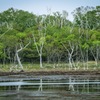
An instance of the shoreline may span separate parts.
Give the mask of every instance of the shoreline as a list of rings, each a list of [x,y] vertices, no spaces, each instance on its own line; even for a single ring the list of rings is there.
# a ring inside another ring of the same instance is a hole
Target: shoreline
[[[13,72],[0,72],[0,76],[4,76],[13,75],[100,75],[100,70],[92,71],[59,71],[61,70],[55,71],[45,71],[42,70],[38,71],[27,71]]]

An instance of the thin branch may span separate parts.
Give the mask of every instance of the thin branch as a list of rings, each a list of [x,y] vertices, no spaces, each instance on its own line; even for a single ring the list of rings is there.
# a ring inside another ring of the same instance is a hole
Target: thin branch
[[[30,40],[29,43],[27,43],[23,48],[21,44],[20,45],[20,49],[16,51],[19,52],[27,47],[30,43]]]
[[[11,29],[9,29],[1,35],[0,38],[1,38]]]
[[[38,54],[40,54],[39,49],[36,43],[36,40],[34,34],[31,35],[33,35],[33,39],[37,50]]]

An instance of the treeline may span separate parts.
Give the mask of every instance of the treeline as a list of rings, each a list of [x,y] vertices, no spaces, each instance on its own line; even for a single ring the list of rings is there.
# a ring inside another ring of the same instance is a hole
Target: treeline
[[[78,62],[82,62],[83,66],[87,68],[88,68],[88,61],[93,60],[91,61],[95,61],[95,65],[98,66],[98,62],[100,59],[100,6],[96,6],[98,7],[82,7],[76,8],[74,12],[73,10],[74,21],[72,22],[67,19],[68,15],[67,11],[62,11],[62,13],[58,12],[55,12],[51,14],[45,15],[36,15],[32,13],[25,11],[12,8],[0,13],[0,63],[4,64],[7,63],[18,63],[20,67],[24,68],[23,67],[21,63],[22,62],[36,63],[40,61],[40,67],[44,67],[42,65],[42,61],[49,63],[54,63],[59,64],[57,63],[64,62],[69,63],[69,67],[71,68],[75,68],[78,66]]]

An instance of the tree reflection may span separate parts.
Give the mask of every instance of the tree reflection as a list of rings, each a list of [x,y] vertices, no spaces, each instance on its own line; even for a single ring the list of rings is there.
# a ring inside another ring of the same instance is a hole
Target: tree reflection
[[[72,84],[76,81],[74,80],[70,77],[69,78],[69,90],[71,91],[75,91],[74,88],[74,84]]]
[[[43,91],[42,82],[42,78],[40,78],[40,85],[38,91]]]

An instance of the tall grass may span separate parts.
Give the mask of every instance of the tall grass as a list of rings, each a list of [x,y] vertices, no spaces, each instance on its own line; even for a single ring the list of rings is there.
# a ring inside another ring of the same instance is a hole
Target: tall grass
[[[58,70],[59,71],[68,71],[69,69],[69,65],[70,64],[66,63],[53,64],[51,63],[52,64],[43,63],[43,68],[40,68],[40,65],[38,64],[25,63],[23,64],[24,70],[25,71],[54,71]],[[11,67],[13,71],[19,71],[20,69],[20,68],[18,65],[16,68],[14,64],[3,64],[5,65],[0,64],[0,71],[8,72],[11,71]],[[99,61],[98,66],[95,66],[95,62],[93,61],[89,61],[88,64],[88,69],[85,70],[99,70],[100,70],[100,63]],[[83,70],[84,70],[84,68],[82,62],[80,62],[79,61],[78,66],[76,66],[77,69],[76,70],[80,70],[78,71]],[[74,68],[74,67],[70,70],[75,70]]]

